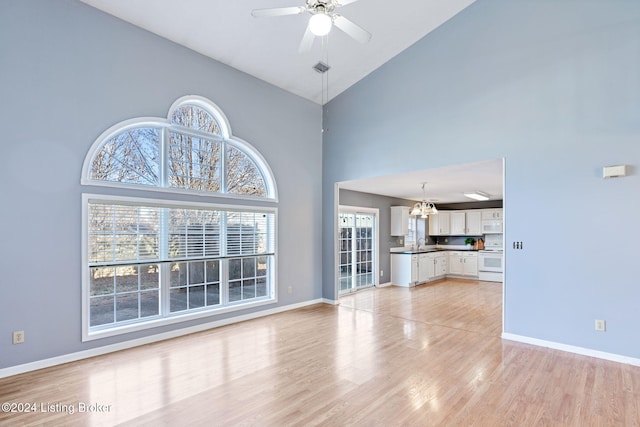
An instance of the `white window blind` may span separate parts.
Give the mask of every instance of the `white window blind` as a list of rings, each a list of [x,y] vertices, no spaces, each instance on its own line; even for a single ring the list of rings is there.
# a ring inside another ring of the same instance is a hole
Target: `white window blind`
[[[169,240],[168,259],[182,259],[216,257],[221,255],[220,235],[221,231],[220,223],[221,211],[211,210],[177,209],[168,209],[168,235]]]
[[[275,214],[271,212],[255,212],[149,206],[140,206],[102,202],[89,202],[89,222],[88,238],[89,262],[91,266],[159,261],[197,259],[244,255],[260,255],[273,254],[275,250]],[[221,226],[224,220],[227,227]]]
[[[274,215],[265,213],[255,212],[229,212],[227,216],[227,255],[246,255],[269,254],[274,252]]]
[[[160,256],[159,246],[160,242],[159,228],[160,209],[156,207],[135,206],[92,203],[89,206],[89,230],[88,234],[89,254],[89,264],[94,265],[158,260]]]

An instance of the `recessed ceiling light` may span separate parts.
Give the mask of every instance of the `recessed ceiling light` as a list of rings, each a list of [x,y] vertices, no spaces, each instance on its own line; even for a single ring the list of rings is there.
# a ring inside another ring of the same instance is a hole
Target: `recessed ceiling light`
[[[463,193],[464,196],[478,201],[485,201],[489,200],[489,195],[485,193],[479,191],[476,191],[472,192],[467,192]]]

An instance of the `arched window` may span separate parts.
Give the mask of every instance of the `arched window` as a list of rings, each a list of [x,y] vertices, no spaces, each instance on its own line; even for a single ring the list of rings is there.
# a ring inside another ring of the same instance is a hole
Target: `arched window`
[[[273,176],[265,160],[250,144],[232,136],[225,116],[214,104],[203,98],[191,96],[179,99],[170,109],[167,119],[144,118],[128,120],[111,127],[98,138],[91,148],[84,162],[82,183],[88,185],[100,185],[135,188],[141,186],[163,191],[177,191],[218,196],[245,196],[275,200],[276,192]]]
[[[213,103],[201,97],[189,96],[177,100],[169,110],[167,119],[145,118],[127,120],[108,129],[94,143],[86,156],[83,168],[82,184],[103,187],[136,189],[144,192],[144,197],[115,196],[111,190],[105,190],[106,194],[83,194],[84,239],[83,306],[83,339],[88,340],[272,302],[275,298],[276,189],[272,173],[262,156],[248,143],[232,136],[226,117]],[[161,198],[149,197],[149,190],[178,194],[186,193],[201,196],[198,202],[185,202],[165,195]],[[213,197],[240,200],[232,205],[218,203]]]

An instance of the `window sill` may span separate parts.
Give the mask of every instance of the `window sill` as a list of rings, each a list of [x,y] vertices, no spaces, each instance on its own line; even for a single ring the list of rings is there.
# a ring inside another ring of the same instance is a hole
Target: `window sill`
[[[219,315],[263,306],[273,304],[277,302],[277,298],[266,298],[250,302],[226,306],[215,309],[205,310],[181,314],[173,314],[169,316],[161,318],[157,318],[148,321],[113,327],[108,329],[98,330],[83,330],[82,342],[86,342],[109,337],[160,327],[208,317],[213,317]]]

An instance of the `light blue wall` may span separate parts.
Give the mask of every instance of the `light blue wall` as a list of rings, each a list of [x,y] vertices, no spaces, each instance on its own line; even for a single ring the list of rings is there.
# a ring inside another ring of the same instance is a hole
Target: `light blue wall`
[[[0,169],[0,237],[0,369],[9,367],[227,317],[218,316],[180,325],[85,343],[81,343],[81,192],[100,192],[98,188],[80,186],[81,165],[90,146],[105,129],[122,120],[142,116],[165,117],[172,102],[183,95],[201,95],[215,102],[226,114],[234,134],[258,148],[274,172],[279,191],[278,280],[279,306],[321,298],[321,162],[321,107],[107,15],[74,0],[3,0],[0,4],[0,111],[2,162]],[[12,330],[25,330],[26,343],[11,345]],[[116,194],[134,195],[124,190]]]
[[[640,286],[635,270],[638,213],[640,209],[638,166],[640,162],[640,2],[630,0],[477,0],[473,5],[329,103],[324,116],[326,131],[323,143],[324,271],[333,270],[333,183],[341,181],[504,157],[506,161],[505,213],[506,217],[506,279],[505,332],[524,336],[639,358]],[[622,179],[602,180],[602,166],[631,164],[631,175]],[[330,275],[324,274],[323,293],[327,299],[336,295]],[[594,332],[595,318],[607,320],[607,332]],[[512,241],[524,241],[524,251],[509,248]]]

